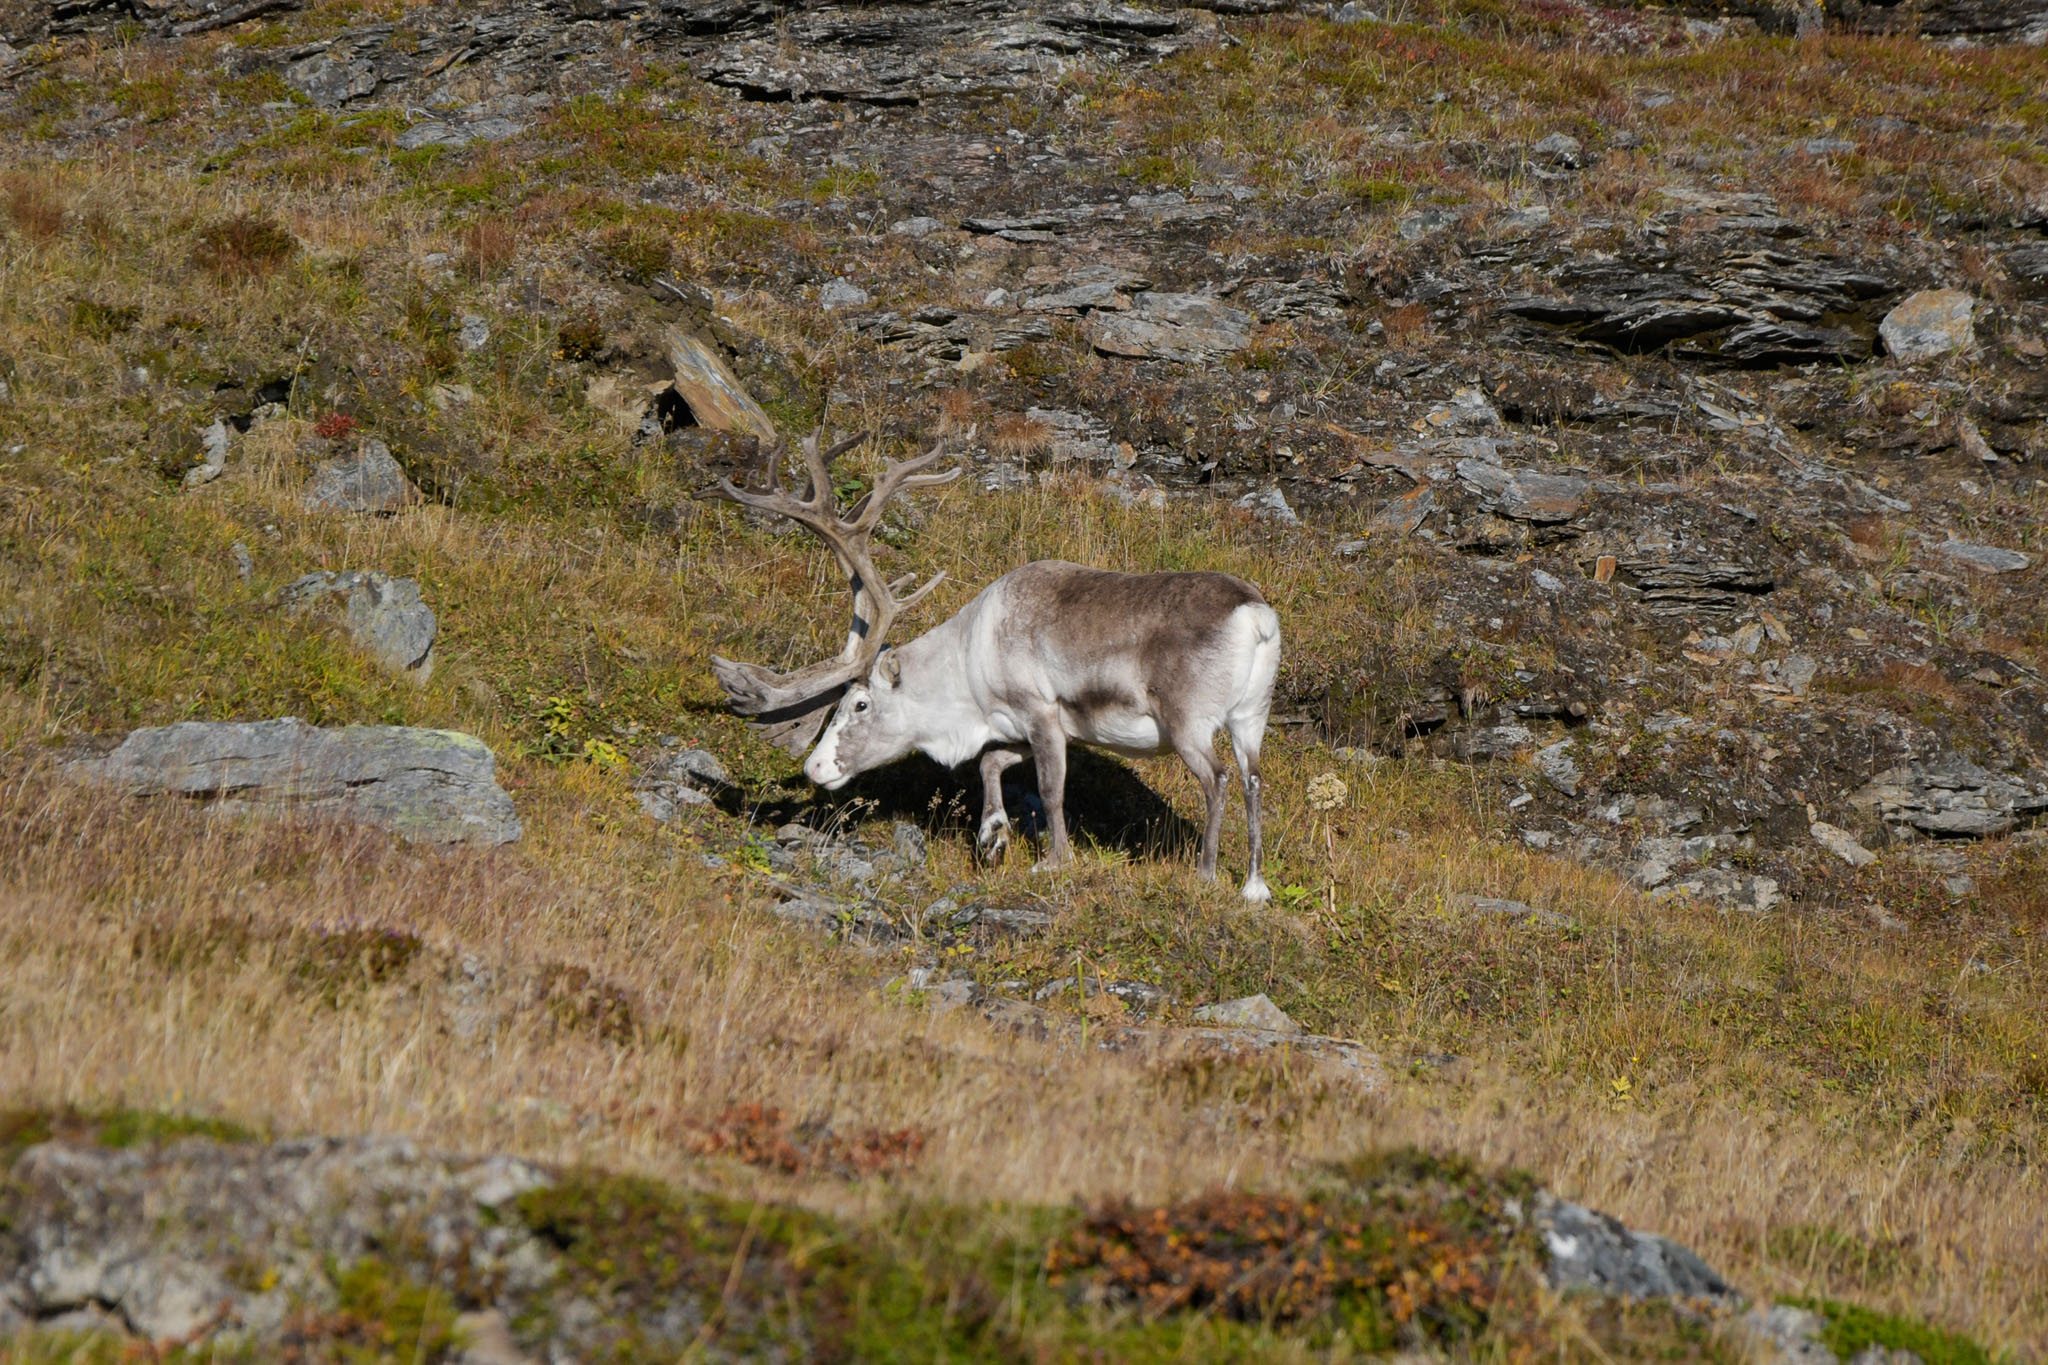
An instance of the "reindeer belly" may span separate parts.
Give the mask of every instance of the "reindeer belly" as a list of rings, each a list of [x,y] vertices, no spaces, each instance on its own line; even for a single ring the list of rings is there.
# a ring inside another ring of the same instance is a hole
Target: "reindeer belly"
[[[1070,737],[1081,742],[1127,752],[1149,754],[1158,752],[1162,747],[1162,732],[1158,720],[1149,710],[1132,704],[1128,699],[1092,697],[1084,694],[1062,704],[1063,726]]]

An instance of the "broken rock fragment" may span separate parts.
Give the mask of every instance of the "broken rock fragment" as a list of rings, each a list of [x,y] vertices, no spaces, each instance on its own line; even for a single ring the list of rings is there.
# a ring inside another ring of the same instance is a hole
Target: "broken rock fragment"
[[[773,421],[745,389],[719,354],[705,342],[679,327],[671,326],[663,332],[675,378],[674,385],[700,426],[755,436],[763,440],[774,440],[776,433]]]
[[[292,582],[278,596],[287,605],[306,606],[328,596],[342,596],[346,602],[346,622],[352,638],[390,671],[423,683],[432,674],[432,649],[437,633],[436,616],[423,600],[416,579],[392,577],[380,572],[312,572]]]
[[[1665,1297],[1737,1303],[1739,1294],[1692,1251],[1661,1236],[1630,1229],[1612,1217],[1560,1199],[1546,1191],[1539,1193],[1532,1215],[1550,1256],[1545,1278],[1557,1289],[1588,1289],[1630,1299]]]
[[[1457,465],[1457,474],[1464,483],[1483,495],[1501,516],[1537,524],[1553,524],[1569,521],[1584,511],[1591,482],[1579,476],[1545,474],[1527,470],[1511,470],[1477,460],[1460,460]]]
[[[418,501],[421,496],[383,441],[368,438],[354,457],[326,462],[318,468],[301,501],[306,510],[385,514],[395,512]]]
[[[1862,867],[1877,861],[1877,855],[1862,846],[1851,832],[1828,823],[1815,821],[1810,825],[1810,832],[1816,841],[1851,867]]]
[[[1909,296],[1885,316],[1878,329],[1887,353],[1903,363],[1917,363],[1968,349],[1974,344],[1973,319],[1976,301],[1967,293],[1954,290],[1927,290]]]
[[[223,472],[231,438],[227,422],[224,418],[215,420],[202,437],[203,457],[201,463],[185,471],[182,485],[189,489],[211,482]]]

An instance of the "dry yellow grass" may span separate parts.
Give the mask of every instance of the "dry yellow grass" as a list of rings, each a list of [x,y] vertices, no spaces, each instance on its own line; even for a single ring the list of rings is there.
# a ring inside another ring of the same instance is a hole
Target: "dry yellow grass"
[[[533,775],[523,791],[529,842],[493,853],[408,851],[372,834],[221,819],[178,804],[128,804],[66,782],[38,762],[8,772],[0,837],[0,958],[9,984],[0,1018],[0,1092],[16,1103],[124,1104],[231,1116],[283,1132],[402,1132],[439,1146],[605,1164],[732,1191],[781,1195],[860,1215],[905,1196],[1044,1202],[1116,1193],[1157,1200],[1214,1186],[1285,1187],[1318,1161],[1406,1141],[1536,1170],[1565,1193],[1691,1244],[1754,1292],[1824,1292],[1928,1314],[1998,1345],[2039,1352],[2044,1201],[2035,1167],[1973,1148],[1966,1125],[1938,1143],[1923,1129],[1884,1131],[1843,1105],[1778,1106],[1742,1092],[1738,1057],[1629,1097],[1570,1073],[1477,1056],[1445,1075],[1402,1076],[1378,1099],[1274,1069],[1169,1066],[996,1032],[970,1013],[939,1014],[881,993],[896,963],[818,944],[778,927],[743,878],[703,870],[689,836],[651,835],[619,817],[623,794],[589,766]],[[797,1180],[694,1157],[690,1141],[732,1105],[760,1102],[840,1129],[913,1127],[929,1139],[922,1159],[892,1186]],[[533,989],[563,967],[587,969],[597,993],[623,992],[634,1023],[622,1037]],[[1067,890],[1163,881],[1192,917],[1241,915],[1169,868],[1096,866]],[[1486,870],[1447,839],[1429,839],[1379,872],[1459,882]],[[1421,1000],[1381,1040],[1396,1059],[1430,1028]],[[398,931],[424,947],[396,965],[375,957],[366,931]],[[1642,915],[1628,895],[1610,892],[1587,912],[1596,926]],[[1538,1051],[1582,1048],[1570,1022]],[[1716,932],[1701,915],[1677,913],[1680,934]],[[1521,890],[1539,894],[1544,874],[1528,868]],[[1287,938],[1314,931],[1284,920],[1271,927]]]
[[[830,947],[779,926],[747,874],[703,866],[746,832],[726,815],[659,831],[641,818],[616,774],[529,756],[539,705],[565,698],[582,738],[630,743],[666,729],[721,750],[758,807],[790,805],[789,768],[720,712],[703,661],[712,649],[782,663],[831,649],[844,622],[843,586],[810,544],[749,529],[733,510],[689,505],[677,473],[550,382],[554,338],[508,302],[515,277],[583,308],[590,285],[561,261],[620,206],[593,192],[538,191],[506,220],[452,212],[513,170],[484,154],[435,183],[334,153],[347,131],[313,119],[249,153],[277,175],[243,197],[129,151],[6,180],[0,354],[12,362],[0,501],[0,1103],[152,1106],[225,1115],[285,1132],[404,1132],[441,1146],[583,1161],[870,1214],[906,1198],[1045,1202],[1287,1185],[1320,1160],[1405,1141],[1527,1167],[1568,1195],[1689,1244],[1755,1294],[1821,1293],[1930,1317],[2032,1359],[2048,1355],[2048,1063],[2041,857],[1997,845],[1976,854],[1983,907],[1883,934],[1849,910],[1753,919],[1643,900],[1610,875],[1504,843],[1505,818],[1470,774],[1418,762],[1357,769],[1284,732],[1269,744],[1269,859],[1287,904],[1254,912],[1192,882],[1183,856],[1101,842],[1061,879],[976,870],[939,804],[929,881],[1051,899],[1060,918],[1047,937],[960,960],[983,981],[1097,970],[1169,984],[1185,1002],[1266,988],[1314,1027],[1367,1040],[1390,1061],[1392,1089],[1374,1099],[1279,1068],[1195,1068],[1020,1037],[883,992],[903,962]],[[952,575],[920,619],[934,622],[1005,568],[1045,555],[1128,569],[1223,568],[1258,581],[1289,623],[1291,664],[1357,687],[1442,652],[1429,554],[1411,548],[1339,570],[1324,535],[1279,533],[1219,508],[1127,509],[1072,481],[993,498],[958,489],[920,500],[888,568]],[[403,849],[374,834],[226,821],[185,805],[123,803],[57,778],[44,747],[145,723],[293,712],[318,721],[391,720],[472,730],[496,749],[529,833],[492,854]],[[441,618],[440,666],[426,687],[382,677],[319,623],[273,611],[267,594],[307,569],[373,568],[419,578]],[[441,453],[451,500],[385,520],[323,522],[296,509],[316,417],[340,410]],[[742,1102],[847,1128],[916,1128],[929,1143],[892,1183],[785,1177],[694,1155],[692,1137]],[[187,495],[153,468],[158,434],[194,424],[214,376],[283,372],[308,354],[346,357],[352,373],[238,440],[225,477]],[[187,267],[196,229],[248,211],[286,224],[304,249],[221,282]],[[425,361],[446,362],[443,314],[474,303],[510,340],[459,375],[477,397],[439,409]],[[746,327],[829,371],[841,342],[764,291],[725,300]],[[1204,122],[1153,129],[1158,101],[1111,89],[1135,123],[1182,159],[1246,141]],[[1481,921],[1446,908],[1460,892],[1512,896],[1577,918],[1575,933]],[[694,216],[675,228],[681,262],[745,248],[756,223]],[[1165,759],[1134,771],[1182,816],[1199,806],[1183,767]],[[1219,76],[1232,89],[1286,66],[1292,27]],[[1927,878],[1887,864],[1840,898],[1910,896]],[[993,419],[992,406],[966,388],[934,400],[952,429]],[[1627,209],[1637,169],[1614,157],[1593,199]],[[1301,794],[1326,769],[1351,787],[1339,809],[1312,812]],[[1845,42],[1827,49],[1839,80],[1894,50]],[[1521,127],[1443,108],[1438,136]],[[1704,90],[1723,72],[1696,54],[1664,74]],[[75,79],[113,79],[118,52],[80,58]],[[840,817],[886,840],[887,815],[847,805]],[[738,203],[783,193],[742,166]],[[1305,52],[1368,41],[1300,28]],[[845,429],[901,417],[880,408],[832,415]],[[1428,325],[1419,306],[1384,319],[1397,337]],[[620,514],[628,504],[668,514],[658,535]],[[463,267],[448,285],[420,264],[433,251]],[[193,381],[135,381],[137,361]],[[1242,828],[1232,819],[1224,859],[1242,866]],[[1797,165],[1780,192],[1819,196]],[[1012,417],[1018,454],[1045,437]],[[570,135],[605,112],[565,112]]]

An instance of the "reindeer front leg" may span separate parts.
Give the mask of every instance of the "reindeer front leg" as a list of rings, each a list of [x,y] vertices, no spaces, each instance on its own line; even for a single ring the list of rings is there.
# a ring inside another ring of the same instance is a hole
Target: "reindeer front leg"
[[[1027,750],[997,747],[985,751],[980,758],[979,770],[984,789],[982,819],[976,841],[977,852],[984,862],[992,864],[1000,860],[1008,846],[1009,828],[1001,786],[1002,773],[1028,758]]]

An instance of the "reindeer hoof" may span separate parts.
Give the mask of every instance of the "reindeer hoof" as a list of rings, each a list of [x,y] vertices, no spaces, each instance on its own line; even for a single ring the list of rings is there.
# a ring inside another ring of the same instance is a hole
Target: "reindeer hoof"
[[[1271,891],[1261,874],[1255,873],[1249,877],[1242,890],[1242,896],[1247,901],[1257,903],[1269,902],[1272,897]]]
[[[1009,828],[1007,820],[999,815],[984,821],[977,835],[976,844],[978,855],[984,863],[994,864],[1003,858],[1009,843]]]

